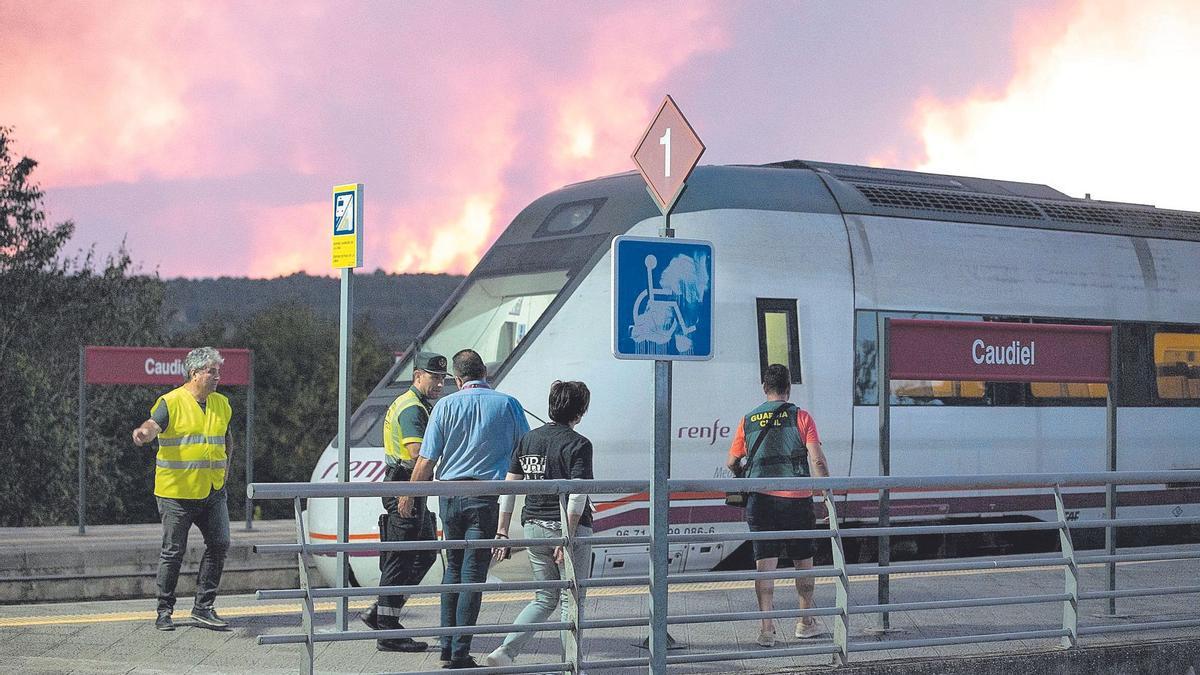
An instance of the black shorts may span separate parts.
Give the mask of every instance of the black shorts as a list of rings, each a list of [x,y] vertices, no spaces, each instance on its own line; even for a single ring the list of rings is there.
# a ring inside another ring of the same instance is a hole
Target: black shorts
[[[750,493],[747,504],[746,517],[750,531],[755,532],[815,529],[815,517],[811,498],[789,498],[757,493]],[[795,562],[813,557],[815,549],[814,539],[791,539],[787,540],[753,540],[754,557],[756,561],[769,558],[788,558]]]

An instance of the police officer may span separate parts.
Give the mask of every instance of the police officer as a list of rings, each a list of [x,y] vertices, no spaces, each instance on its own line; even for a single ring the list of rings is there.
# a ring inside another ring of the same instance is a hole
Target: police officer
[[[215,613],[213,607],[230,541],[228,504],[224,487],[227,464],[226,436],[232,413],[228,398],[215,392],[220,379],[220,368],[224,360],[215,348],[201,347],[190,351],[184,359],[185,383],[157,399],[149,418],[131,433],[133,441],[139,447],[158,438],[154,491],[163,527],[163,540],[157,577],[158,597],[156,629],[166,631],[174,630],[172,616],[175,603],[175,591],[191,525],[195,524],[204,536],[205,548],[197,575],[195,601],[190,615],[200,626],[223,630],[229,624]]]
[[[390,481],[408,481],[421,446],[433,401],[441,395],[447,370],[447,357],[431,352],[420,352],[415,356],[412,386],[391,404],[385,415],[383,434],[388,468],[386,478]],[[383,502],[386,513],[379,516],[380,541],[430,541],[436,539],[436,527],[433,514],[427,509],[424,496],[415,499],[411,515],[401,516],[397,513],[397,497],[384,497]],[[381,586],[412,585],[420,582],[436,559],[434,550],[409,551],[385,551],[380,553]],[[403,595],[382,595],[361,618],[373,630],[402,629],[398,618],[407,598]],[[427,643],[409,638],[377,639],[377,649],[381,651],[420,652],[427,648]]]

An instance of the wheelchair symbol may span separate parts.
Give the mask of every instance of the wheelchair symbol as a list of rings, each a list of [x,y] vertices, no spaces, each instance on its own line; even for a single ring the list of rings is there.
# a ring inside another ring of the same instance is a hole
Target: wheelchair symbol
[[[653,273],[658,261],[654,255],[647,255],[645,259],[647,286],[634,300],[632,308],[633,323],[629,328],[630,336],[639,346],[639,351],[659,351],[673,340],[676,351],[682,354],[690,352],[693,345],[689,336],[696,330],[696,326],[688,326],[680,309],[677,294],[673,291],[655,287],[653,280]]]

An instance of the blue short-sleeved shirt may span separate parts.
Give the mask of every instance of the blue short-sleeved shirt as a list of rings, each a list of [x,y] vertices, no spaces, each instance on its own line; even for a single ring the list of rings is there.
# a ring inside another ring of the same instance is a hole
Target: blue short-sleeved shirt
[[[437,464],[434,477],[438,480],[499,480],[504,478],[511,457],[522,435],[529,431],[523,408],[516,398],[493,390],[483,380],[465,383],[464,388],[439,400],[434,407],[428,421],[420,456]]]

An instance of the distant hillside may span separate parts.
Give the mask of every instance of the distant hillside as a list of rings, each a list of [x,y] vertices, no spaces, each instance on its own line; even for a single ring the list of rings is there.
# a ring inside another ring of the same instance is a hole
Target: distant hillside
[[[338,321],[340,300],[340,279],[295,274],[273,279],[223,278],[211,279],[165,279],[166,295],[164,306],[165,324],[171,333],[178,333],[194,327],[205,319],[249,317],[270,306],[290,301],[310,306],[319,316]],[[355,274],[354,279],[354,317],[366,317],[387,346],[396,351],[404,349],[431,318],[462,280],[463,276],[440,274],[388,274],[378,271],[372,274]]]

